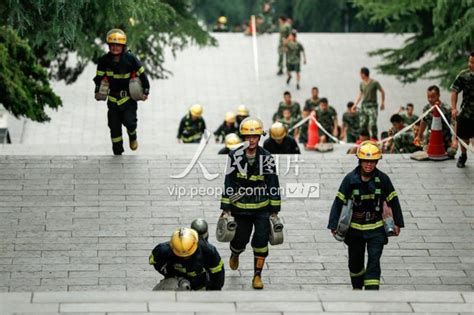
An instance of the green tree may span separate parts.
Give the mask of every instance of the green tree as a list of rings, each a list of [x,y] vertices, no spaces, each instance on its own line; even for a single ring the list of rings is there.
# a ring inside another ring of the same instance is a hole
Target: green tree
[[[56,109],[61,105],[61,101],[57,95],[53,92],[49,84],[47,71],[39,64],[30,47],[26,41],[19,38],[15,31],[7,27],[0,27],[0,103],[16,117],[23,116],[35,121],[41,122],[48,121],[49,119],[44,110],[46,106]]]
[[[353,0],[355,5],[360,9],[359,17],[366,20],[370,23],[384,23],[388,32],[399,34],[409,34],[402,48],[393,48],[381,49],[371,52],[370,55],[381,55],[385,61],[377,67],[383,73],[396,76],[403,83],[413,82],[421,78],[439,79],[442,86],[447,87],[461,69],[466,67],[466,57],[473,48],[474,38],[474,0],[419,0],[415,1],[409,0],[388,1],[368,0]]]
[[[59,80],[64,80],[68,83],[74,82],[90,61],[96,61],[105,51],[105,36],[108,30],[116,27],[124,29],[129,39],[128,47],[138,55],[152,78],[163,78],[167,72],[163,67],[165,47],[170,47],[173,54],[191,44],[202,46],[217,43],[199,24],[197,20],[190,12],[190,0],[142,0],[138,2],[133,0],[76,0],[72,1],[60,0],[8,0],[0,3],[0,16],[5,23],[18,31],[20,36],[27,39],[35,54],[43,66],[48,67],[52,78]]]

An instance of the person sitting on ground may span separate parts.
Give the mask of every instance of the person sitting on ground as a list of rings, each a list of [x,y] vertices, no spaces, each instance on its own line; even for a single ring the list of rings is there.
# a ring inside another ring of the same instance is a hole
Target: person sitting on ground
[[[322,98],[320,102],[319,108],[315,110],[317,120],[327,132],[331,134],[336,138],[338,134],[337,112],[333,107],[328,104],[327,98]],[[325,132],[320,128],[318,128],[319,138],[319,143],[324,143],[335,142],[331,138],[327,136]]]
[[[412,153],[418,151],[420,147],[418,147],[413,144],[415,136],[412,129],[411,129],[399,134],[393,138],[393,143],[390,148],[390,153]],[[406,127],[403,119],[400,114],[395,114],[389,119],[392,124],[392,132],[391,136],[394,136]]]
[[[402,118],[403,120],[406,125],[410,125],[415,122],[418,118],[418,116],[414,114],[414,106],[412,103],[408,103],[406,106],[406,108],[402,106],[397,113],[398,115],[399,113]],[[406,111],[405,113],[401,114],[400,114],[402,111]]]
[[[286,107],[283,111],[283,117],[279,120],[285,127],[288,132],[288,134],[294,138],[298,137],[298,128],[294,129],[292,129],[299,121],[299,119],[295,119],[295,118],[291,116],[291,111],[287,108]]]
[[[299,103],[298,102],[294,102],[293,103],[291,94],[289,91],[285,91],[283,97],[284,95],[284,100],[278,104],[278,110],[274,113],[273,118],[272,117],[274,123],[275,122],[283,118],[283,110],[286,108],[290,109],[292,117],[299,120],[301,116],[301,108]]]
[[[359,116],[359,111],[357,110],[353,111],[352,108],[354,104],[353,102],[347,102],[347,111],[343,115],[342,121],[343,125],[342,131],[343,137],[341,137],[347,141],[345,142],[351,143],[355,143],[359,136],[360,125]]]

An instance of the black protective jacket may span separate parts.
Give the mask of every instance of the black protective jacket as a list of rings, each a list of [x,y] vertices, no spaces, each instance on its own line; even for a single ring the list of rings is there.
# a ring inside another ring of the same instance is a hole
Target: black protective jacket
[[[280,211],[281,204],[279,180],[276,171],[276,162],[270,153],[262,147],[257,147],[255,162],[251,166],[248,161],[242,145],[230,151],[227,167],[225,181],[225,186],[221,201],[221,209],[227,211],[231,211],[232,214],[256,214],[265,211],[272,213]]]
[[[166,278],[177,276],[182,277],[190,281],[192,290],[199,290],[205,288],[208,290],[221,290],[224,284],[225,276],[224,263],[219,254],[216,248],[205,240],[200,239],[197,250],[192,256],[184,258],[175,255],[172,250],[169,242],[161,243],[154,248],[149,258],[149,264],[154,266],[155,269]]]
[[[299,147],[297,143],[293,137],[286,135],[281,144],[279,144],[272,138],[271,137],[265,140],[263,147],[272,154],[299,154],[301,153]]]
[[[107,101],[109,108],[116,106],[122,107],[125,104],[131,102],[136,102],[130,97],[129,86],[129,81],[133,74],[140,78],[145,95],[149,94],[150,85],[143,66],[137,58],[129,51],[120,54],[120,58],[119,62],[114,61],[114,55],[109,52],[101,57],[98,61],[96,76],[93,79],[96,87],[94,92],[98,91],[102,80],[106,77],[109,83],[109,96]]]
[[[404,222],[398,196],[389,177],[384,173],[376,168],[373,173],[371,179],[367,182],[362,182],[360,165],[344,177],[331,209],[328,226],[329,229],[336,229],[337,227],[341,211],[343,206],[349,198],[353,200],[353,215],[348,235],[369,233],[377,229],[383,229],[383,222],[382,218],[383,206],[383,202],[386,201],[389,207],[392,209],[394,222],[398,227],[404,227]]]

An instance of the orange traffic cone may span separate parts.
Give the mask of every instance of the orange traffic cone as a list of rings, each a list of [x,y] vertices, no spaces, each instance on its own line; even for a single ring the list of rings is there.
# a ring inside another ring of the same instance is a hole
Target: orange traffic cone
[[[441,116],[437,108],[434,108],[432,111],[433,120],[432,121],[430,136],[428,145],[428,149],[427,151],[429,159],[438,161],[445,160],[449,158],[445,149],[444,144],[444,140]]]
[[[308,141],[306,145],[305,144],[305,149],[310,150],[314,150],[316,146],[319,142],[318,126],[317,125],[314,121],[313,119],[309,119],[308,136]],[[316,118],[315,114],[314,117]]]

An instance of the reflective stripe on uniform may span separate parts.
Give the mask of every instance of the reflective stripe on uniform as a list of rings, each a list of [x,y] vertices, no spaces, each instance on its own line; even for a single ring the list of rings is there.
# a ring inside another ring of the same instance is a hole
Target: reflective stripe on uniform
[[[273,206],[280,206],[281,204],[281,200],[270,200],[270,205]]]
[[[203,136],[201,135],[203,134],[199,133],[188,137],[181,136],[181,140],[186,141],[190,141],[199,139]]]
[[[375,194],[368,194],[364,195],[361,195],[361,200],[366,200],[375,199]]]
[[[247,180],[254,181],[264,180],[264,175],[251,175]],[[241,173],[237,173],[237,178],[240,178],[247,179],[247,174]]]
[[[145,70],[143,66],[139,68],[137,72],[136,71],[137,76],[142,75],[140,74],[144,73]]]
[[[253,247],[253,251],[256,253],[267,253],[268,251],[268,246],[264,246],[266,247],[258,248]]]
[[[365,269],[366,268],[362,269],[363,270],[357,273],[354,273],[350,272],[350,277],[358,277],[364,275],[366,271]]]
[[[364,231],[367,230],[372,230],[383,226],[384,225],[383,220],[380,220],[375,223],[367,224],[360,224],[352,222],[351,221],[350,227],[355,229]]]
[[[108,98],[108,99],[110,102],[115,103],[119,106],[123,104],[129,100],[131,98],[129,97],[128,96],[120,99],[118,99],[109,95]]]
[[[391,201],[393,198],[397,196],[397,192],[395,191],[393,191],[393,192],[389,194],[389,195],[386,199],[387,202]]]
[[[271,201],[267,200],[266,201],[258,203],[244,203],[236,202],[232,204],[235,205],[235,206],[241,209],[259,209],[268,206],[268,205],[270,202]]]
[[[364,281],[364,285],[367,286],[371,286],[380,285],[380,280],[378,279],[365,279]]]
[[[222,197],[221,199],[221,203],[228,204],[230,204],[231,203],[229,198],[226,198]]]
[[[212,274],[213,272],[213,274],[221,271],[224,265],[224,261],[221,259],[218,265],[214,267],[210,268],[209,269]]]
[[[97,70],[96,75],[99,76],[104,76],[105,75],[105,71],[103,71]]]
[[[115,79],[126,79],[130,78],[131,73],[120,74],[116,74],[112,71],[108,71],[106,72],[107,76],[108,76]]]
[[[156,264],[155,259],[154,261],[154,256],[152,253],[149,257],[149,264],[152,265]]]
[[[345,202],[346,199],[344,194],[340,192],[337,193],[337,199],[338,197],[341,201]]]
[[[135,130],[131,132],[127,130],[128,134],[131,135],[135,135],[136,133],[136,128]]]
[[[175,265],[174,268],[176,270],[182,273],[186,274],[186,268],[182,268]]]
[[[112,142],[115,143],[121,142],[123,139],[121,135],[120,137],[112,138]]]

